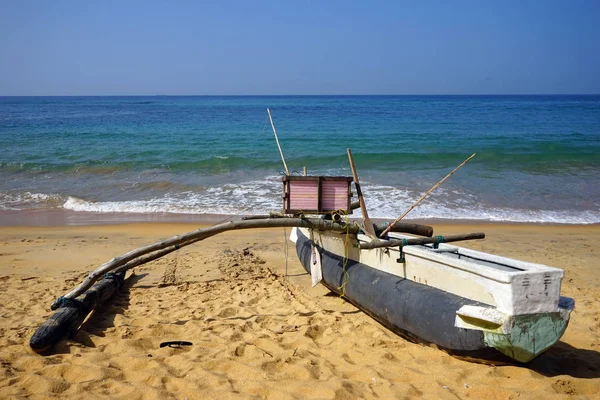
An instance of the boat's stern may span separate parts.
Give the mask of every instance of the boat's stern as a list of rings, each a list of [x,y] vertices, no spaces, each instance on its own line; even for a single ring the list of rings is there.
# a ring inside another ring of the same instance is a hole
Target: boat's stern
[[[497,350],[503,354],[519,362],[527,363],[548,349],[560,339],[566,330],[570,317],[571,312],[574,308],[574,300],[567,297],[560,297],[558,312],[552,312],[525,314],[509,316],[493,308],[470,306],[464,306],[457,311],[455,326],[466,329],[473,329],[482,331],[486,346]]]

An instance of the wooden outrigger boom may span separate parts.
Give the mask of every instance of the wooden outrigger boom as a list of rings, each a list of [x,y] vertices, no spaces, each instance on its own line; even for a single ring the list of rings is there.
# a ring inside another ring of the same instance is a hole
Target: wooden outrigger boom
[[[248,220],[222,223],[207,228],[203,228],[148,245],[131,251],[102,264],[99,268],[90,273],[80,285],[55,301],[51,305],[51,310],[58,310],[44,322],[36,331],[30,340],[30,347],[35,351],[41,353],[45,352],[62,339],[74,333],[92,310],[105,302],[122,286],[126,270],[157,259],[181,248],[226,231],[242,229],[288,227],[304,227],[319,230],[326,230],[356,234],[360,228],[355,224],[349,224],[345,225],[321,219],[301,218],[277,218],[272,219]]]
[[[323,219],[290,217],[275,215],[266,215],[256,219],[249,219],[223,223],[182,234],[131,251],[121,256],[112,259],[90,273],[81,284],[51,304],[51,309],[57,311],[38,328],[30,340],[30,346],[35,352],[44,353],[60,340],[73,334],[91,311],[105,303],[123,284],[125,272],[129,269],[157,259],[184,247],[218,234],[232,230],[263,228],[296,227],[312,229],[318,231],[330,231],[356,235],[364,229],[354,222],[346,224]],[[394,230],[431,236],[431,227],[415,224],[395,224]],[[427,243],[434,243],[437,238],[424,238]],[[465,237],[465,239],[480,238],[481,234],[476,237]],[[454,238],[448,236],[445,241],[450,241]],[[412,245],[413,240],[405,245]],[[420,239],[413,244],[421,243]],[[381,241],[382,245],[389,241]]]
[[[120,267],[127,269],[155,259],[152,253],[160,251],[162,256],[168,253],[226,231],[242,229],[288,227],[304,227],[314,229],[356,233],[360,228],[354,224],[347,225],[321,219],[303,218],[282,218],[279,219],[232,221],[215,225],[207,228],[203,228],[148,245],[131,251],[119,257],[113,258],[88,275],[80,285],[51,304],[51,309],[54,310],[61,306],[61,301],[77,297],[88,289],[105,274],[116,270]],[[149,254],[148,258],[136,263],[137,258]],[[132,260],[135,265],[128,265]]]

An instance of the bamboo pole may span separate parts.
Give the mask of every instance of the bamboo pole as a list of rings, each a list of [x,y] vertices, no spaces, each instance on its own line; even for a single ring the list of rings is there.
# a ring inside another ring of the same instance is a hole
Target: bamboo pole
[[[269,108],[267,108],[267,110],[270,121],[275,137],[278,148],[285,168],[286,174],[286,175],[290,176],[289,170],[286,163],[278,138],[277,134],[273,121]]]
[[[453,242],[466,240],[485,239],[485,234],[481,232],[462,234],[455,235],[441,236],[420,238],[398,239],[366,243],[360,243],[360,249],[372,249],[384,247],[391,247],[411,245],[420,245],[434,243],[440,243]]]
[[[350,148],[347,148],[347,152],[349,160],[350,165],[352,172],[359,202],[362,214],[364,229],[367,234],[372,235],[376,240],[377,238],[373,225],[369,217],[361,189],[357,172],[354,163],[352,155]]]
[[[438,187],[446,180],[469,161],[475,157],[476,153],[474,153],[464,161],[457,167],[440,181],[436,184],[430,189],[419,199],[402,214],[385,230],[380,234],[380,237],[384,237],[389,231],[394,224],[398,222],[412,210],[422,201],[434,190]]]
[[[80,295],[88,289],[99,279],[107,273],[142,264],[162,256],[183,247],[227,231],[238,229],[268,228],[275,227],[301,227],[322,230],[331,230],[341,232],[357,233],[359,229],[357,225],[344,225],[330,221],[318,219],[300,218],[275,218],[277,219],[237,221],[232,221],[193,231],[135,249],[119,257],[114,258],[106,262],[88,275],[81,284],[51,304],[51,310],[58,309],[65,299],[71,299]],[[130,267],[124,267],[130,262]],[[140,256],[147,256],[140,260]]]

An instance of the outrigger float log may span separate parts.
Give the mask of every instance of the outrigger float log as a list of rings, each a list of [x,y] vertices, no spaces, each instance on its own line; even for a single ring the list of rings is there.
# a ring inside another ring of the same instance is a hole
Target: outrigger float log
[[[367,211],[362,194],[358,203],[351,203],[353,177],[307,176],[283,176],[283,215],[254,216],[240,221],[223,223],[200,229],[130,251],[101,265],[77,287],[52,303],[51,308],[57,312],[40,326],[30,340],[31,349],[42,354],[59,341],[75,332],[90,312],[99,306],[122,286],[125,271],[156,259],[179,249],[223,232],[240,229],[292,227],[291,240],[295,243],[298,257],[315,284],[320,283],[347,300],[397,334],[415,341],[434,344],[452,354],[479,360],[528,362],[556,343],[565,331],[574,305],[573,299],[559,296],[564,270],[543,265],[520,261],[455,246],[447,243],[464,240],[484,239],[483,232],[450,236],[433,236],[432,227],[398,221],[459,168],[456,168],[393,222],[387,225],[373,225],[364,212],[362,226],[346,218],[358,206]],[[357,178],[351,153],[347,150],[353,173]],[[360,187],[356,178],[355,187],[360,195]],[[321,215],[313,219],[304,215]]]

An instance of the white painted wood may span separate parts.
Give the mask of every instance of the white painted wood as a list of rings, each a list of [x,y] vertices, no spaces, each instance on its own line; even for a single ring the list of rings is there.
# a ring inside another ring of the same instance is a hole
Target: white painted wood
[[[322,270],[321,257],[319,251],[317,247],[313,245],[311,248],[311,282],[313,288],[321,282],[322,278]]]
[[[441,243],[436,251],[430,246],[408,246],[404,248],[405,263],[396,262],[400,255],[398,248],[384,248],[368,250],[359,250],[357,240],[352,240],[353,245],[347,252],[349,258],[385,272],[458,295],[494,307],[497,311],[510,316],[515,315],[538,313],[557,312],[562,279],[565,274],[562,270],[540,264],[530,263]],[[315,244],[340,256],[344,256],[345,234],[337,232],[313,231],[313,237]],[[499,264],[498,268],[479,263],[473,259],[478,259],[484,262]],[[393,233],[389,235],[400,239],[412,237],[408,235]],[[365,235],[358,235],[358,241],[369,242],[370,238]],[[310,231],[305,228],[300,228],[306,236],[310,238]]]
[[[510,331],[510,322],[512,322],[512,318],[496,309],[470,305],[464,305],[456,313],[455,326],[460,328],[481,330],[484,331],[494,331],[498,333],[506,333]]]

